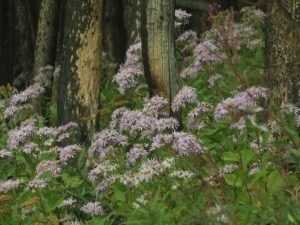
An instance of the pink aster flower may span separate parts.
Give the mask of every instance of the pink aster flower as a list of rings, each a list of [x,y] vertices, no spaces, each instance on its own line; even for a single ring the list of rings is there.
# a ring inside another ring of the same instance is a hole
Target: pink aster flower
[[[70,159],[75,157],[76,153],[79,151],[80,147],[81,146],[74,144],[76,145],[69,145],[65,147],[57,149],[57,151],[59,154],[59,158],[60,162],[65,163]]]
[[[188,86],[184,86],[177,94],[173,100],[172,105],[172,110],[175,112],[179,110],[180,108],[184,107],[188,104],[195,103],[197,102],[197,94],[196,89]]]
[[[7,158],[12,157],[12,152],[2,149],[1,151],[0,149],[0,158]]]
[[[176,20],[181,21],[183,21],[190,18],[192,15],[193,14],[188,13],[184,10],[180,9],[176,9],[175,12],[175,16]]]
[[[127,162],[130,164],[135,164],[135,162],[136,162],[138,158],[143,157],[148,155],[148,152],[144,149],[143,145],[139,144],[135,144],[131,150],[126,154],[127,158]]]
[[[172,148],[176,152],[180,155],[188,155],[194,153],[196,153],[201,154],[206,152],[206,149],[202,146],[201,145],[198,139],[192,135],[188,134],[184,132],[174,132],[174,140]]]
[[[46,183],[45,181],[41,179],[36,178],[32,180],[32,182],[31,180],[27,186],[29,189],[33,189],[44,188],[46,187]]]
[[[67,198],[69,199],[64,199],[63,202],[57,207],[60,208],[70,207],[74,206],[77,201],[78,200],[71,198]]]
[[[119,87],[118,86],[119,91],[123,96],[127,90],[131,88],[136,87],[138,84],[138,78],[143,76],[144,75],[143,68],[141,52],[141,42],[138,43],[131,46],[130,46],[126,53],[126,59],[124,64],[120,66],[118,73],[114,76],[113,81],[117,83]]]
[[[5,193],[9,191],[13,190],[19,187],[22,182],[23,181],[19,179],[13,180],[12,179],[2,182],[0,182],[0,193]]]
[[[113,148],[121,146],[127,146],[128,144],[127,136],[124,135],[114,130],[112,130],[106,129],[94,135],[93,141],[91,147],[91,148],[93,152],[97,152],[100,156],[100,158],[104,159],[109,153]]]
[[[104,210],[103,209],[98,202],[90,202],[88,203],[81,208],[81,212],[82,211],[87,214],[89,214],[93,216],[97,216],[102,215],[104,214]]]
[[[52,176],[55,177],[59,176],[60,172],[61,174],[61,169],[57,161],[52,161],[46,160],[39,163],[36,168],[37,174],[37,176],[39,176],[48,171],[50,171]]]
[[[33,84],[35,85],[30,86],[27,88],[22,92],[18,94],[13,95],[10,100],[11,105],[16,105],[22,103],[24,103],[32,99],[34,99],[38,97],[44,92],[44,88],[38,84]]]
[[[14,129],[9,132],[9,136],[8,143],[7,143],[10,149],[16,148],[21,144],[25,142],[26,138],[32,135],[36,132],[37,129],[35,125],[35,121],[32,119],[28,119],[23,122],[22,123],[20,127]]]
[[[203,122],[203,116],[206,115],[204,114],[213,110],[213,106],[208,102],[201,102],[192,110],[188,113],[188,129],[190,130],[194,129],[196,130],[200,130],[207,125]]]
[[[167,99],[164,98],[159,96],[155,96],[150,99],[145,99],[144,102],[144,107],[142,111],[145,114],[152,117],[158,117],[162,115],[166,115],[166,114],[163,109],[168,105],[168,103]]]
[[[228,98],[218,104],[214,112],[214,115],[215,119],[221,119],[231,114],[232,113],[242,113],[240,112],[246,113],[251,111],[256,104],[256,101],[261,98],[266,98],[267,96],[267,90],[266,88],[258,87],[252,87],[246,90],[246,91],[235,94],[232,98]]]

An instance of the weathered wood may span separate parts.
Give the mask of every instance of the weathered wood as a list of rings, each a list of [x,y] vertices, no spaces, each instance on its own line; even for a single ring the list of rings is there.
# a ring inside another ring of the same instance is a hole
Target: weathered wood
[[[210,4],[206,1],[196,0],[176,0],[175,5],[176,3],[176,7],[181,8],[179,7],[193,9],[195,10],[206,11],[208,10],[208,4]]]
[[[47,65],[54,65],[55,59],[56,47],[57,39],[59,11],[59,0],[43,0],[40,7],[38,25],[35,45],[34,58],[34,63],[33,72],[34,76],[38,74],[39,70]]]
[[[30,19],[29,19],[31,15],[28,13],[27,6],[27,2],[25,1],[17,0],[15,1],[16,13],[16,29],[17,41],[17,45],[18,53],[17,51],[18,61],[21,65],[22,69],[22,74],[24,75],[19,76],[19,81],[20,85],[24,85],[24,82],[28,85],[32,77],[33,54],[34,50],[34,34],[31,32]]]
[[[145,75],[148,82],[149,90],[151,95],[158,95],[167,98],[170,104],[178,89],[178,74],[176,66],[175,53],[174,30],[174,0],[150,0],[142,2],[142,46],[143,62],[145,71]],[[169,104],[168,113],[171,114],[171,109]]]
[[[79,139],[86,142],[90,140],[98,124],[98,113],[100,94],[100,68],[101,56],[103,0],[84,0],[80,1],[74,0],[70,0],[66,2],[65,17],[64,43],[63,50],[63,60],[62,71],[59,84],[58,115],[60,125],[70,121],[78,122],[80,128]]]
[[[125,27],[123,19],[124,10],[124,6],[122,0],[104,0],[104,12],[103,33],[105,34],[103,37],[103,49],[106,53],[109,61],[120,64],[123,63],[125,57],[127,40]]]
[[[8,24],[9,26],[8,20],[9,8],[9,4],[7,0],[3,1],[0,1],[0,85],[5,85],[9,82],[11,82],[10,78],[9,69],[9,41],[8,37],[9,29]]]
[[[267,13],[266,36],[266,74],[273,99],[280,104],[289,102],[299,104],[299,99],[298,94],[300,87],[300,8],[300,0],[290,1],[272,0],[266,2]]]
[[[141,4],[144,0],[123,0],[124,4],[124,22],[126,30],[127,40],[127,48],[131,45],[140,41],[141,39],[140,33],[141,25]]]

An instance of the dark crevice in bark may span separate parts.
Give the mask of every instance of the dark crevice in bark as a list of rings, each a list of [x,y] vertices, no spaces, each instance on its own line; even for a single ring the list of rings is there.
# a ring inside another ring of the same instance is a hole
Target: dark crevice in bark
[[[150,96],[153,96],[153,90],[155,89],[155,85],[152,81],[150,74],[150,68],[148,56],[148,41],[147,22],[147,1],[142,1],[141,6],[141,34],[142,50],[142,54],[144,71],[145,77],[148,85],[148,89]]]

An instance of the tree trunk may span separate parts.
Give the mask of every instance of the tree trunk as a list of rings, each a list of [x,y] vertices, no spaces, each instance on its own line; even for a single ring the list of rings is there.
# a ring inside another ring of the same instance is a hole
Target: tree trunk
[[[60,124],[72,121],[78,122],[80,128],[79,139],[85,142],[89,142],[98,124],[97,118],[99,105],[100,93],[100,68],[101,54],[102,28],[103,0],[84,0],[80,1],[74,0],[70,0],[66,2],[64,40],[63,52],[64,58],[62,68],[62,73],[59,84],[60,86],[58,104],[58,118]]]
[[[141,4],[144,0],[123,0],[124,4],[124,20],[127,36],[127,48],[131,45],[140,41],[141,41],[140,31],[141,27]]]
[[[54,65],[57,39],[59,8],[59,0],[43,0],[40,7],[38,25],[35,45],[34,58],[34,63],[33,72],[34,76],[38,74],[39,70],[47,65]]]
[[[126,49],[126,44],[127,42],[125,34],[126,34],[123,18],[124,9],[123,2],[119,0],[104,0],[104,19],[103,26],[105,35],[103,37],[103,50],[106,52],[109,62],[117,63],[118,64],[123,63],[125,57]]]
[[[300,73],[300,0],[291,1],[275,0],[267,2],[267,15],[266,38],[266,74],[273,99],[279,104],[288,102],[297,104],[299,105]]]
[[[9,16],[9,2],[6,0],[4,1],[0,1],[0,75],[1,73],[0,80],[0,85],[5,85],[10,82],[11,82],[9,71],[9,38],[8,40],[9,26],[8,20]]]
[[[167,98],[170,104],[177,91],[178,85],[178,76],[175,59],[174,27],[174,0],[151,0],[147,1],[143,1],[142,8],[142,46],[143,62],[145,71],[145,75],[148,83],[150,95],[158,95]],[[171,108],[169,104],[168,113],[171,114]]]
[[[202,0],[176,0],[175,3],[176,3],[176,7],[183,8],[187,8],[195,10],[206,11],[208,10],[208,5],[209,5],[208,1]]]
[[[28,85],[31,79],[32,71],[33,60],[34,40],[34,35],[36,35],[32,33],[31,18],[30,20],[31,14],[28,10],[27,3],[29,2],[22,0],[15,0],[16,14],[16,27],[17,41],[17,45],[18,55],[18,62],[20,63],[22,70],[22,75],[18,76],[17,86],[23,86],[25,82]]]

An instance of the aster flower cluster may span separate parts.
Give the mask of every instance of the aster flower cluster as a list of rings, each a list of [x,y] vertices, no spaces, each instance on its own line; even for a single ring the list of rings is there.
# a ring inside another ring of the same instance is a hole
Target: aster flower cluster
[[[120,94],[124,95],[128,89],[135,88],[138,84],[138,79],[139,77],[143,77],[144,73],[143,72],[143,67],[141,55],[141,42],[139,42],[129,47],[129,48],[126,53],[126,58],[125,62],[120,68],[117,74],[114,76],[113,81],[117,83],[119,87],[118,88]]]
[[[44,188],[46,187],[46,181],[42,179],[36,178],[32,180],[32,182],[31,180],[27,186],[29,189],[33,189]]]
[[[227,174],[231,173],[238,168],[238,166],[233,164],[228,164],[230,165],[226,165],[219,170],[219,176],[222,177]]]
[[[39,163],[36,168],[37,175],[38,177],[42,175],[44,173],[48,171],[50,172],[52,177],[58,177],[61,172],[61,168],[59,162],[60,161],[54,161],[46,160]]]
[[[197,106],[188,113],[188,129],[191,130],[200,130],[204,127],[206,126],[203,117],[205,117],[206,113],[214,111],[213,110],[213,106],[208,102],[200,102],[202,103],[198,103]]]
[[[189,13],[188,13],[184,10],[180,9],[176,9],[175,12],[175,28],[178,28],[188,23],[188,19],[193,15]]]
[[[126,154],[127,158],[127,162],[130,164],[135,164],[136,161],[140,158],[148,155],[148,153],[144,148],[142,144],[135,144],[131,150]]]
[[[246,121],[244,117],[240,117],[237,121],[233,122],[230,127],[233,129],[242,130],[246,127]]]
[[[33,109],[32,105],[28,104],[23,104],[25,105],[12,105],[6,108],[3,114],[5,119],[7,119],[15,116],[19,113],[24,110],[31,110]]]
[[[66,163],[70,158],[74,158],[76,154],[80,149],[80,146],[75,144],[76,145],[69,145],[67,146],[62,148],[58,148],[57,151],[59,154],[59,159],[61,163]]]
[[[81,212],[82,211],[87,214],[89,214],[93,216],[98,216],[104,214],[104,210],[103,209],[98,202],[90,202],[88,203],[81,208]]]
[[[184,107],[188,104],[195,103],[197,102],[197,96],[196,89],[188,86],[184,86],[176,95],[173,100],[172,104],[171,108],[172,107],[173,112],[179,111],[181,107],[182,108]]]
[[[58,127],[57,128],[53,127],[43,127],[39,128],[35,135],[37,135],[43,138],[48,138],[47,142],[52,140],[55,141],[52,139],[56,139],[56,141],[61,142],[65,140],[71,136],[76,130],[78,127],[77,123],[71,122],[70,122],[66,124]]]
[[[259,22],[264,22],[265,18],[266,18],[266,14],[261,9],[257,9],[253,7],[243,7],[241,10],[241,12],[243,15],[244,20],[248,20],[246,21],[253,20],[257,20]]]
[[[110,152],[115,148],[119,146],[127,146],[128,144],[127,136],[124,135],[115,130],[108,130],[108,129],[100,132],[94,135],[94,137],[93,142],[91,146],[91,150],[99,155],[101,159],[105,159]]]
[[[111,122],[110,127],[119,131],[114,131],[116,132],[133,135],[131,136],[136,137],[140,137],[140,139],[146,139],[150,140],[158,133],[169,131],[176,129],[178,125],[178,121],[174,118],[162,117],[166,115],[165,107],[166,107],[168,103],[166,99],[158,96],[155,96],[150,99],[144,99],[145,104],[142,110],[131,110],[124,108],[118,109],[113,113]]]
[[[233,18],[234,18],[232,11],[227,11],[220,22],[217,17],[215,18],[219,21],[217,23],[213,23],[213,27],[208,31],[204,35],[205,40],[213,41],[216,45],[221,46],[229,47],[233,49],[240,50],[242,45],[246,47],[246,48],[253,49],[261,45],[262,41],[259,33],[257,29],[255,29],[255,24],[259,24],[263,22],[265,17],[264,13],[260,10],[249,7],[247,7],[242,10],[243,15],[241,23],[235,23]]]
[[[182,54],[186,54],[189,55],[189,53],[192,53],[196,46],[198,42],[198,38],[196,32],[192,31],[186,31],[183,33],[177,38],[176,43],[177,48],[178,48],[181,50]]]
[[[113,114],[110,129],[102,131],[94,136],[94,140],[91,146],[92,151],[98,153],[100,163],[95,166],[89,173],[89,180],[94,183],[98,180],[100,180],[96,188],[97,193],[105,190],[118,179],[122,184],[136,187],[141,183],[150,182],[154,177],[158,177],[165,171],[173,166],[175,162],[175,158],[167,158],[163,159],[151,158],[152,151],[168,146],[176,154],[183,156],[194,153],[204,153],[206,150],[201,145],[197,138],[192,135],[181,132],[175,132],[179,122],[174,118],[166,116],[165,108],[168,103],[165,99],[158,96],[155,96],[150,99],[146,98],[144,101],[144,107],[140,110],[131,110],[124,108],[117,109]],[[194,89],[187,87],[177,96],[181,106],[191,102],[196,102],[197,97]],[[123,148],[117,154],[121,153],[126,149],[127,151],[125,156],[126,162],[126,172],[121,172],[118,164],[114,163],[116,154],[112,155],[108,153],[119,148]],[[205,111],[205,108],[210,106],[203,104],[202,110]],[[130,149],[131,142],[135,143]],[[139,145],[139,140],[143,143]],[[143,161],[138,159],[143,158]],[[129,142],[129,136],[131,141]]]
[[[12,152],[2,149],[1,151],[0,149],[0,158],[7,158],[12,157]]]
[[[102,180],[97,186],[96,188],[96,192],[98,195],[100,191],[101,192],[107,189],[117,178],[117,176],[109,176],[111,177],[107,177]]]
[[[57,207],[60,208],[70,207],[74,206],[77,201],[78,200],[71,198],[67,198],[69,199],[64,199],[63,202]]]
[[[7,142],[9,148],[12,149],[17,148],[22,144],[24,144],[27,139],[36,132],[37,128],[35,125],[35,123],[36,121],[30,118],[26,120],[21,123],[20,127],[14,129],[9,132],[9,138]]]
[[[149,98],[144,99],[144,106],[142,112],[146,114],[147,116],[156,117],[162,116],[166,115],[166,114],[163,109],[168,105],[168,101],[164,98],[159,96],[155,96],[150,99],[147,99]]]
[[[32,105],[26,103],[37,98],[45,91],[45,88],[50,87],[52,83],[51,78],[52,80],[53,72],[53,67],[51,66],[46,66],[40,70],[39,74],[35,77],[34,82],[31,86],[27,87],[24,91],[15,94],[10,97],[9,105],[6,107],[4,103],[4,118],[7,119],[15,116],[19,114],[21,111],[26,110],[31,110],[33,109]]]
[[[93,182],[97,180],[100,177],[105,177],[109,176],[111,172],[115,171],[115,170],[120,166],[114,163],[109,162],[111,161],[105,160],[107,161],[103,161],[99,164],[93,169],[90,171],[89,176],[89,180]]]
[[[158,176],[167,170],[174,166],[175,160],[174,158],[170,157],[169,158],[165,158],[162,162],[160,162],[156,159],[150,159],[143,163],[142,164],[138,170],[138,171],[134,173],[135,172],[128,171],[118,177],[121,183],[125,185],[137,186],[141,183],[144,183],[152,181],[155,176]]]
[[[191,180],[195,175],[193,172],[185,170],[177,170],[169,174],[170,178],[171,177],[182,179],[186,182]]]
[[[30,100],[32,99],[36,99],[38,97],[43,93],[44,89],[43,87],[38,84],[33,84],[35,85],[30,86],[22,92],[18,94],[13,95],[11,98],[10,103],[11,105],[15,105],[25,103]]]
[[[167,145],[172,143],[174,138],[173,135],[174,134],[169,134],[159,133],[153,137],[152,140],[150,151],[153,151],[163,147]]]
[[[22,181],[23,180],[18,179],[14,180],[11,179],[3,182],[0,182],[0,193],[4,193],[8,192],[17,188],[21,185]]]
[[[211,42],[209,41],[204,41],[196,45],[193,51],[194,52],[193,57],[193,62],[181,71],[180,76],[181,78],[196,77],[200,71],[204,70],[205,65],[208,64],[213,64],[220,63],[224,61],[225,57],[224,53],[221,52],[220,48]]]
[[[216,106],[214,113],[214,118],[218,120],[231,115],[233,114],[250,113],[256,105],[256,101],[260,99],[261,98],[266,98],[267,96],[267,89],[262,87],[252,87],[243,92],[236,93],[232,98],[228,98],[223,101]]]
[[[174,140],[172,148],[176,152],[180,155],[187,155],[195,153],[200,154],[202,154],[206,152],[206,149],[203,147],[198,139],[192,135],[188,134],[184,132],[174,132]]]
[[[217,46],[210,42],[206,41],[203,42],[198,44],[195,49],[194,54],[194,56],[196,60],[195,65],[200,64],[211,62],[221,62],[224,60],[225,56],[221,53],[219,48]]]

